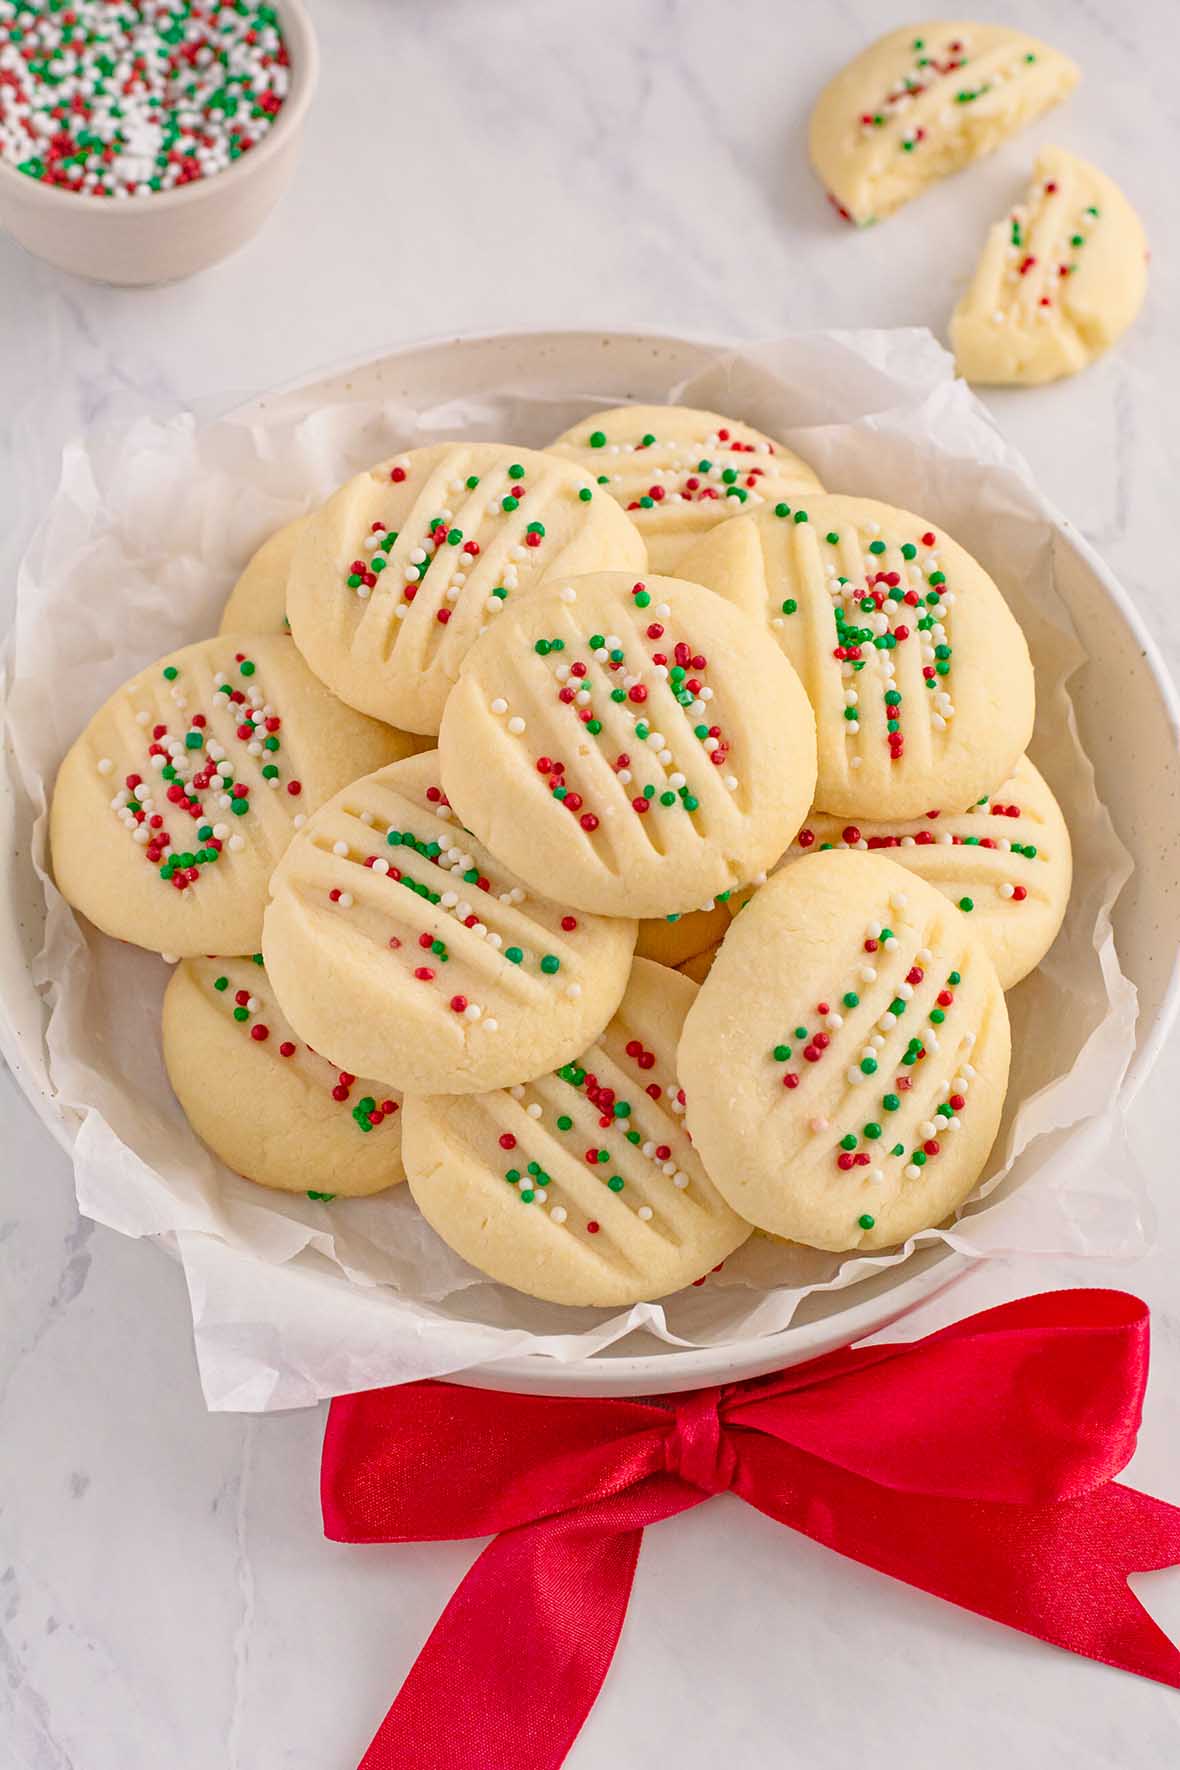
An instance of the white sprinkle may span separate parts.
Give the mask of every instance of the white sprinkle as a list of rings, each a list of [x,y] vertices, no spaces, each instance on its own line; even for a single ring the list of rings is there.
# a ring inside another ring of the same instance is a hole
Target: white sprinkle
[[[521,1085],[513,1085],[508,1091],[512,1099],[519,1101],[524,1098],[524,1087]]]
[[[97,764],[97,771],[102,775],[110,774],[113,770],[114,766],[113,760],[108,757],[102,757]]]
[[[508,722],[507,728],[510,733],[517,735],[523,733],[526,727],[526,722],[521,716],[513,716]]]
[[[821,1134],[829,1128],[829,1121],[826,1117],[818,1116],[811,1119],[810,1124],[810,1129],[812,1133],[817,1135]]]
[[[349,853],[349,845],[343,841],[337,841],[333,846],[333,854],[340,857],[346,857]]]
[[[384,857],[377,857],[373,862],[372,867],[372,871],[380,875],[387,875],[390,870],[390,864]]]
[[[559,1205],[554,1205],[549,1213],[552,1221],[560,1226],[567,1221],[567,1213],[565,1208]]]
[[[566,604],[572,604],[576,599],[576,592],[573,586],[567,585],[562,588],[559,594],[559,599]]]
[[[354,901],[352,894],[345,891],[340,894],[338,901],[340,908],[347,909],[353,907]]]
[[[690,1178],[688,1174],[681,1170],[676,1172],[673,1176],[673,1185],[678,1189],[683,1190],[688,1187]]]
[[[491,702],[490,707],[493,714],[500,716],[506,713],[508,708],[508,702],[502,697],[497,697]]]
[[[566,984],[565,992],[566,996],[571,999],[579,999],[582,993],[582,987],[580,983],[576,982],[570,982]]]
[[[527,1116],[535,1120],[542,1118],[542,1108],[539,1103],[533,1102],[528,1105],[526,1109]]]
[[[295,829],[302,829],[307,821],[307,814],[301,813],[297,813],[293,820],[293,825]]]
[[[498,1021],[493,1017],[489,1017],[483,1022],[484,1030],[490,1033],[495,1033],[498,1029]]]
[[[653,1216],[653,1212],[650,1206],[644,1205],[639,1207],[637,1214],[638,1218],[642,1221],[647,1222],[651,1220]]]
[[[904,1172],[906,1178],[911,1179],[917,1179],[921,1173],[921,1168],[911,1163],[905,1167]]]
[[[230,837],[228,841],[228,846],[231,852],[239,852],[243,850],[245,846],[245,840],[241,835],[235,834]]]

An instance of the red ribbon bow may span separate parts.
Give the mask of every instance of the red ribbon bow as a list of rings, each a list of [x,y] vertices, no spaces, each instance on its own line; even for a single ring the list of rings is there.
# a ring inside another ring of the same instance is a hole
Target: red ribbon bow
[[[837,1552],[959,1605],[1081,1654],[1180,1688],[1180,1655],[1127,1587],[1126,1574],[1180,1563],[1180,1509],[1113,1481],[1133,1452],[1148,1364],[1148,1309],[1132,1295],[1099,1289],[1041,1294],[977,1314],[916,1342],[844,1350],[769,1376],[693,1393],[671,1404],[500,1394],[429,1381],[334,1400],[323,1447],[322,1493],[326,1535],[347,1542],[426,1541],[495,1535],[451,1599],[364,1757],[360,1770],[479,1770],[509,1762],[518,1770],[557,1770],[596,1699],[623,1622],[644,1528],[725,1490]]]

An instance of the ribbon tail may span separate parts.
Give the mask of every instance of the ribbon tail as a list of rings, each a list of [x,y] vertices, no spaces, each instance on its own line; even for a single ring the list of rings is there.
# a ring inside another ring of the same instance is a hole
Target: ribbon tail
[[[1049,1643],[1180,1689],[1180,1651],[1156,1624],[1127,1584],[1127,1574],[1180,1565],[1180,1508],[1111,1481],[1078,1498],[1040,1505],[938,1498],[891,1490],[808,1457],[784,1458],[756,1442],[745,1451],[746,1472],[736,1489],[756,1507],[842,1554],[936,1596]]]
[[[511,1764],[514,1770],[558,1770],[594,1703],[611,1662],[627,1608],[645,1524],[699,1502],[705,1495],[658,1477],[632,1492],[501,1533],[484,1549],[448,1603],[363,1758],[359,1770],[488,1770],[492,1765]],[[636,1501],[646,1488],[650,1503]]]

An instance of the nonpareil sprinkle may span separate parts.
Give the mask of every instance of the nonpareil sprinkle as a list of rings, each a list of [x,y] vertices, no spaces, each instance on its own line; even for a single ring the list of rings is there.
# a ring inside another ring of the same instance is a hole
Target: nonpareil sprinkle
[[[200,181],[226,169],[264,138],[281,110],[289,89],[289,64],[275,6],[248,0],[164,0],[53,0],[0,0],[0,158],[31,178],[80,195],[120,199],[142,197]]]

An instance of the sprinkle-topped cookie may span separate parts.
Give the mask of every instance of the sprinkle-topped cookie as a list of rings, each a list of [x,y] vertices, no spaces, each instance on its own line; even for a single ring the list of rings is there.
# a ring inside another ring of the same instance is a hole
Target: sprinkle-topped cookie
[[[268,633],[289,634],[290,630],[286,615],[287,582],[296,545],[307,518],[299,518],[285,525],[268,538],[252,555],[226,602],[219,625],[221,633]]]
[[[439,751],[444,785],[462,820],[523,876],[576,906],[607,915],[657,916],[700,908],[774,863],[794,833],[806,808],[799,800],[814,772],[813,720],[799,681],[766,630],[695,583],[610,572],[553,582],[512,608],[470,652],[444,714]]]
[[[586,916],[531,890],[460,823],[441,788],[437,754],[428,752],[354,782],[312,817],[275,872],[263,939],[267,968],[280,1003],[301,1035],[336,1064],[416,1092],[474,1092],[545,1071],[577,1054],[616,1008],[626,983],[636,935],[635,922]]]
[[[932,806],[972,803],[1009,773],[1031,736],[1034,708],[1033,672],[1024,636],[991,578],[964,549],[921,517],[871,500],[823,494],[798,505],[783,501],[756,517],[735,520],[695,546],[682,568],[763,623],[799,673],[816,713],[819,761],[816,804],[834,814],[891,818],[919,816]]]
[[[735,514],[752,511],[783,496],[821,490],[819,480],[808,465],[784,446],[748,425],[716,413],[677,406],[625,406],[593,414],[559,436],[548,450],[576,463],[594,477],[594,481],[623,507],[646,542],[650,572],[670,573],[693,540]]]
[[[527,1083],[489,1094],[408,1099],[405,1118],[405,1158],[413,1196],[427,1219],[448,1244],[483,1272],[531,1296],[570,1304],[617,1306],[662,1296],[700,1279],[745,1241],[751,1230],[718,1197],[685,1130],[684,1099],[675,1068],[678,1040],[696,989],[686,978],[647,961],[636,960],[625,995],[608,1027],[575,1061]]]
[[[1025,755],[1002,785],[964,812],[931,810],[920,818],[884,823],[862,819],[855,823],[813,810],[784,857],[784,864],[837,848],[882,853],[935,886],[969,919],[996,966],[1002,988],[1011,988],[1043,959],[1060,928],[1068,902],[1072,872],[1070,839],[1061,811],[1046,782]]]
[[[889,1247],[953,1214],[978,1182],[996,1134],[1008,1081],[1009,1027],[1002,990],[984,945],[935,888],[879,855],[832,851],[776,874],[737,917],[689,1014],[678,1056],[689,1130],[713,1180],[734,1209],[764,1230],[812,1246],[834,1250]]]
[[[345,707],[310,673],[290,639],[260,635],[227,635],[188,646],[159,660],[128,682],[94,716],[61,765],[52,806],[50,833],[55,882],[65,898],[105,932],[156,951],[178,954],[251,952],[259,947],[269,871],[309,814],[353,775],[410,752],[412,740]]]
[[[247,0],[168,0],[0,0],[0,158],[29,178],[87,197],[138,200],[188,185],[227,169],[266,136],[282,109],[289,85],[289,62],[276,7]]]
[[[552,575],[616,566],[639,571],[646,560],[643,544],[634,528],[589,474],[550,455],[499,444],[442,444],[401,454],[354,478],[309,519],[295,552],[287,595],[292,634],[313,670],[350,705],[419,733],[437,733],[444,703],[470,644],[531,586]]]
[[[863,226],[885,217],[928,185],[989,151],[1068,94],[1079,78],[1078,68],[1057,50],[1009,26],[960,21],[937,21],[893,30],[861,52],[823,90],[813,110],[810,127],[810,157],[834,208],[843,219]]]
[[[1100,171],[1062,148],[1046,148],[1038,157],[1031,186],[1024,199],[991,229],[972,281],[951,320],[951,338],[959,370],[969,380],[981,383],[1038,384],[1077,372],[1116,342],[1138,314],[1146,292],[1147,250],[1142,224],[1122,192]]]
[[[190,958],[177,965],[165,993],[163,1008],[163,1054],[173,1088],[196,1134],[233,1170],[263,1185],[328,1202],[334,1197],[360,1196],[383,1190],[405,1178],[401,1163],[401,1095],[392,1089],[336,1068],[298,1038],[275,1001],[259,953],[242,959]]]

